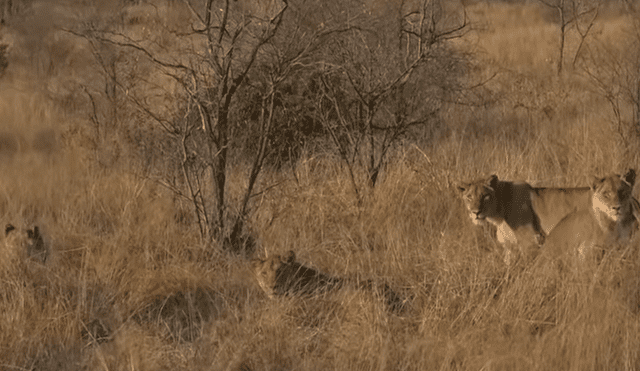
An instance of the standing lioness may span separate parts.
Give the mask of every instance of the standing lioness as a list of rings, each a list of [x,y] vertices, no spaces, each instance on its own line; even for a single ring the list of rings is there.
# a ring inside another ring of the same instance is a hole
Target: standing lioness
[[[631,168],[625,175],[610,175],[603,178],[596,178],[590,189],[590,200],[588,209],[578,210],[565,217],[549,234],[545,247],[545,253],[555,256],[577,253],[582,261],[598,246],[602,247],[616,243],[627,242],[638,228],[638,222],[634,214],[634,210],[637,206],[637,202],[632,196],[632,192],[635,182],[636,172]]]
[[[591,194],[590,187],[567,188],[533,187],[523,182],[500,181],[495,174],[488,178],[469,183],[464,183],[458,187],[474,224],[480,224],[485,220],[497,226],[504,222],[515,231],[522,226],[529,226],[540,235],[545,236],[568,214],[577,210],[585,210],[589,207]],[[502,236],[498,235],[498,239],[501,243],[510,240],[511,231]]]
[[[592,193],[590,187],[566,188],[532,187],[524,182],[500,181],[496,175],[471,182],[462,184],[457,188],[461,191],[463,200],[473,223],[478,225],[488,222],[497,227],[496,237],[499,243],[507,247],[505,262],[510,260],[510,245],[521,244],[530,245],[534,239],[539,245],[543,244],[546,237],[561,220],[569,214],[578,210],[588,210]],[[632,197],[635,213],[640,213],[638,203]]]
[[[497,226],[497,240],[502,244],[509,243],[513,244],[527,242],[531,242],[531,236],[537,243],[542,244],[546,235],[541,225],[540,220],[533,208],[532,202],[534,190],[530,185],[524,182],[518,182],[500,181],[496,175],[492,175],[488,178],[482,179],[469,183],[463,183],[457,187],[462,194],[462,198],[469,212],[469,216],[474,224],[479,225],[488,222]],[[530,241],[523,241],[525,239]]]

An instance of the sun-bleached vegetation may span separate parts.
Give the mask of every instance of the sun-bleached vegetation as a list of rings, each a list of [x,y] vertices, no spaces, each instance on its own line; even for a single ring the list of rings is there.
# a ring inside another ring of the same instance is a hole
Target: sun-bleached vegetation
[[[0,369],[21,370],[355,370],[567,370],[640,368],[640,264],[637,239],[606,251],[600,262],[562,269],[517,258],[508,266],[490,230],[472,225],[456,187],[458,182],[496,174],[502,180],[525,180],[535,186],[587,186],[593,178],[640,168],[639,23],[640,8],[629,2],[547,1],[533,2],[467,1],[223,1],[175,0],[67,1],[1,1],[0,52],[0,216],[15,228],[0,244]],[[331,277],[389,288],[402,302],[402,310],[389,310],[383,295],[348,284],[316,295],[266,296],[254,278],[250,260],[292,251],[299,263]],[[23,237],[40,235],[37,260]]]

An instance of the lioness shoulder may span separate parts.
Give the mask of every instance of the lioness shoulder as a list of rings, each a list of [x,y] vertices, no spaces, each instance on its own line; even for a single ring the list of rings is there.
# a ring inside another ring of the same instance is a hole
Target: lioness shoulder
[[[556,257],[562,255],[575,253],[583,260],[597,247],[603,248],[610,244],[627,242],[638,228],[638,221],[636,217],[638,205],[636,200],[631,196],[636,176],[635,170],[631,169],[624,175],[611,175],[601,178],[596,178],[589,190],[589,199],[587,208],[574,211],[561,220],[549,235],[545,247],[545,252]]]

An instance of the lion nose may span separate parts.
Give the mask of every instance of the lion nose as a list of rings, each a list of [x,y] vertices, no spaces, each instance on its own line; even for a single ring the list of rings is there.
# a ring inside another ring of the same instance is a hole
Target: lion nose
[[[621,206],[617,205],[619,206],[616,206],[612,207],[613,211],[616,215],[619,215],[621,212]]]

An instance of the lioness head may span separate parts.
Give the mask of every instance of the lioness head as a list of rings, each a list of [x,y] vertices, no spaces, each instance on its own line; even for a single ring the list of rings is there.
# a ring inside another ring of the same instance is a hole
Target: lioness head
[[[612,175],[602,178],[596,178],[592,186],[593,194],[592,200],[594,210],[604,213],[608,217],[614,222],[618,221],[631,211],[626,208],[631,207],[632,193],[636,175],[634,170],[630,169],[624,176],[616,175]]]
[[[486,221],[485,219],[493,217],[498,213],[496,193],[497,186],[499,181],[497,175],[492,175],[488,178],[482,179],[469,183],[463,183],[458,186],[458,190],[461,192],[463,201],[468,210],[471,219],[473,223],[479,225]]]
[[[45,263],[48,256],[48,251],[38,226],[36,226],[32,229],[23,230],[17,228],[11,224],[7,224],[5,227],[5,243],[7,246],[11,246],[18,249],[25,249],[28,257],[39,261]]]
[[[286,271],[287,266],[291,266],[295,261],[295,254],[293,251],[289,251],[286,255],[279,255],[275,254],[270,256],[265,259],[253,259],[251,262],[251,266],[254,274],[261,288],[269,297],[273,297],[276,293],[276,289],[279,273],[282,274]]]

